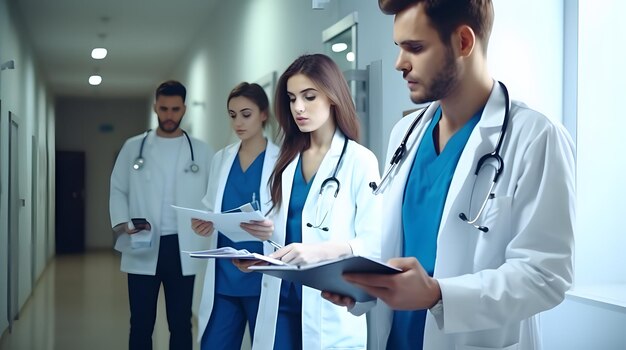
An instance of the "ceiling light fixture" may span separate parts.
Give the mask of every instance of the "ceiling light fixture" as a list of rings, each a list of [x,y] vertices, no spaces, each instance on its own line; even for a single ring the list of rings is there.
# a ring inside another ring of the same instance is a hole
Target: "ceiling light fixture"
[[[348,52],[346,55],[346,60],[350,62],[353,62],[355,60],[355,56],[354,52]]]
[[[89,77],[89,84],[95,86],[100,85],[102,81],[102,77],[99,75],[93,75]]]
[[[341,43],[336,43],[331,46],[332,51],[338,53],[343,51],[347,49],[348,47],[349,46],[345,43],[339,42]]]
[[[98,60],[100,59],[104,59],[107,55],[108,52],[106,48],[94,48],[91,53],[91,57]]]

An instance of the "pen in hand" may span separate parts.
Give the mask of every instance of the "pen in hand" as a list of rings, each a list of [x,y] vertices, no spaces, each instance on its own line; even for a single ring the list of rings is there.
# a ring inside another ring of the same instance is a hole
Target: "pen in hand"
[[[281,249],[282,247],[281,245],[269,239],[268,238],[267,242],[272,245],[275,249]]]

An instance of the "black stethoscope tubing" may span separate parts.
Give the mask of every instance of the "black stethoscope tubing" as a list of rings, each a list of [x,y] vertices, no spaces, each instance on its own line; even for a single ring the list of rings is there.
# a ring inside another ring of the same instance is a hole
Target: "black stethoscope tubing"
[[[496,183],[504,168],[504,163],[500,153],[503,141],[510,117],[509,113],[510,109],[510,100],[508,90],[503,82],[497,81],[503,90],[505,98],[505,110],[503,123],[499,134],[496,146],[493,151],[482,156],[478,162],[475,171],[475,175],[478,175],[480,169],[485,162],[490,159],[495,159],[498,164],[494,176],[493,183]],[[370,182],[369,185],[375,195],[381,192],[383,185],[392,171],[400,162],[403,158],[406,151],[406,145],[410,136],[430,105],[422,110],[415,120],[414,120],[405,134],[400,144],[394,153],[385,172],[383,177],[378,185],[374,182]]]
[[[145,133],[145,135],[142,140],[140,147],[139,154],[134,163],[132,167],[135,170],[139,170],[144,166],[145,160],[143,157],[143,151],[145,143],[149,133],[150,133],[151,129],[148,129]],[[199,166],[195,163],[195,159],[193,147],[190,138],[185,130],[181,130],[186,138],[188,143],[189,148],[191,157],[191,164],[188,170],[194,173],[199,172]],[[185,171],[186,173],[188,171],[186,168]]]
[[[336,176],[346,151],[348,142],[349,141],[348,137],[345,137],[343,146],[338,160],[335,167],[332,175],[324,180],[321,185],[318,194],[318,202],[321,198],[322,194],[325,187],[331,183],[336,183],[336,188],[334,192],[334,198],[336,198],[339,192],[340,188],[340,182]],[[306,223],[307,227],[315,228],[319,228],[324,231],[328,231],[330,229],[327,227],[321,227],[321,226],[325,218],[325,216],[321,223],[317,225],[313,225],[312,223]]]

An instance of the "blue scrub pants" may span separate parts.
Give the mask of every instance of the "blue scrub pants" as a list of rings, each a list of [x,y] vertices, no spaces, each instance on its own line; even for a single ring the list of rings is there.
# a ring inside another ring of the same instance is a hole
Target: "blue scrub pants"
[[[163,284],[165,297],[168,326],[170,333],[169,347],[173,350],[192,349],[191,310],[194,281],[194,276],[182,276],[178,239],[177,235],[168,235],[160,237],[160,244],[156,275],[150,275],[128,274],[128,287],[130,307],[130,329],[129,350],[152,350],[152,335],[157,313],[157,300],[161,284]]]
[[[259,296],[242,297],[236,296],[229,296],[221,294],[215,294],[214,304],[208,325],[204,331],[201,341],[201,350],[240,350],[245,329],[246,321],[249,325],[249,330],[251,338],[253,337],[258,309],[259,303]]]
[[[274,344],[274,350],[293,350],[302,349],[302,304],[300,295],[295,288],[303,288],[290,283],[288,295],[286,297],[282,292],[280,299],[277,320]]]
[[[393,311],[393,321],[386,348],[389,350],[404,349],[421,350],[423,346],[424,330],[427,310],[400,311]]]

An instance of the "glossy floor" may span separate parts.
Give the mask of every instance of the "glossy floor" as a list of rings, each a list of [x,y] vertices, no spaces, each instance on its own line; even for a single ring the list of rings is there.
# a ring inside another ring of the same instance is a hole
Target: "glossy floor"
[[[24,350],[55,349],[72,350],[127,349],[129,316],[126,274],[119,272],[119,256],[111,252],[95,252],[82,255],[66,255],[56,257],[48,266],[39,280],[31,296],[19,314],[19,319],[15,322],[11,333],[6,331],[0,342],[0,350]],[[164,310],[163,295],[161,291],[157,320],[153,336],[154,350],[168,349],[169,334]],[[198,345],[194,343],[194,349],[199,349]],[[194,319],[194,340],[196,328]]]

